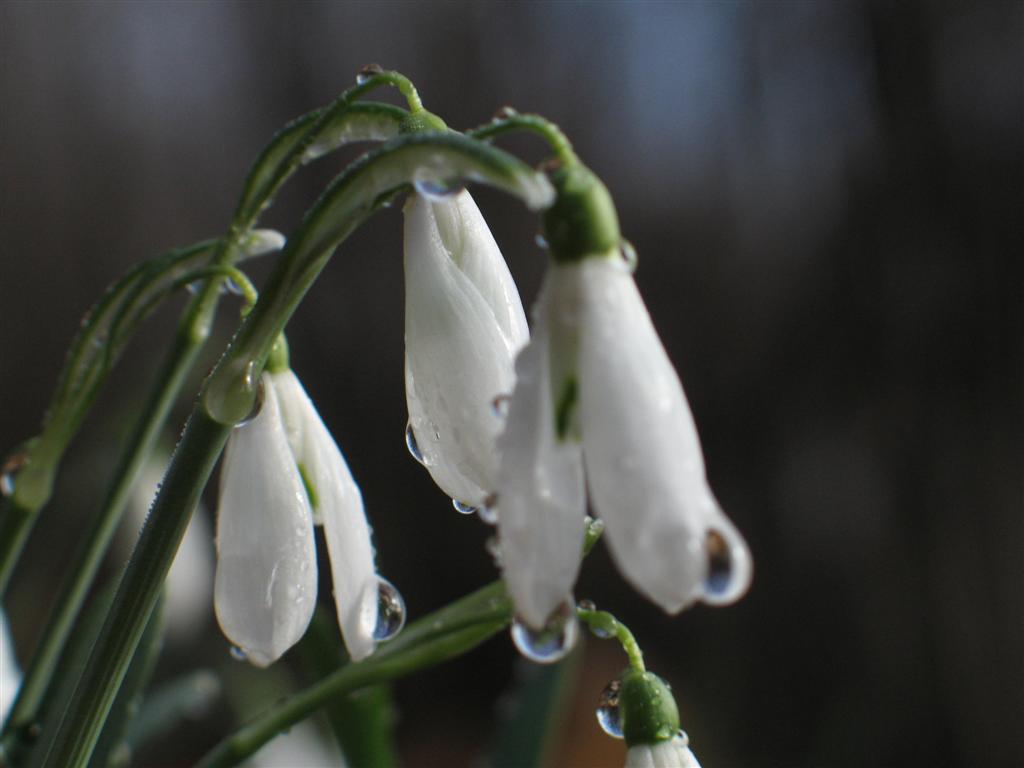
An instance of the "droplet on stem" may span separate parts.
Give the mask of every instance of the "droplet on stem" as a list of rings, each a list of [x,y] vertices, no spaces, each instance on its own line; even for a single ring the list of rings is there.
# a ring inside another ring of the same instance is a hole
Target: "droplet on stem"
[[[431,202],[439,202],[446,201],[452,196],[457,194],[465,188],[458,183],[450,183],[433,179],[420,179],[413,182],[414,187],[417,193]]]
[[[14,496],[15,488],[15,483],[17,474],[26,464],[28,460],[28,454],[22,451],[20,451],[9,456],[0,468],[0,494],[6,497]]]
[[[373,76],[381,74],[384,72],[382,66],[376,63],[370,63],[365,65],[357,72],[356,81],[358,85],[362,85],[369,81]]]
[[[553,613],[545,626],[541,630],[534,629],[517,618],[513,622],[511,628],[511,637],[518,651],[529,660],[539,663],[554,663],[561,660],[572,650],[578,638],[578,622],[575,615],[575,606],[571,598],[563,602]]]

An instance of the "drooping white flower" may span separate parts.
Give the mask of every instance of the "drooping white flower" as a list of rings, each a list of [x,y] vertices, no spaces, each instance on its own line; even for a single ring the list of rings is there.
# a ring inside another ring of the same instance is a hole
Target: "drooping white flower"
[[[0,608],[0,723],[4,722],[18,692],[21,684],[21,673],[18,666],[5,612]]]
[[[257,666],[269,665],[301,638],[311,619],[316,604],[317,572],[313,530],[314,508],[325,529],[339,623],[350,656],[357,661],[371,654],[375,646],[379,582],[373,562],[373,552],[360,494],[337,447],[298,380],[290,370],[262,374],[263,402],[257,417],[237,428],[229,440],[222,471],[217,526],[218,561],[215,582],[215,609],[224,634]]]
[[[438,487],[454,499],[471,506],[482,506],[496,487],[497,461],[494,443],[502,425],[494,410],[494,398],[510,393],[514,380],[514,358],[529,336],[521,300],[501,253],[475,203],[465,190],[445,199],[412,195],[405,207],[405,376],[410,425],[420,456]]]
[[[683,735],[669,740],[658,742],[654,744],[640,744],[629,747],[624,768],[702,768],[688,746],[688,739]]]
[[[536,309],[534,337],[517,361],[517,384],[509,406],[508,427],[498,441],[502,460],[499,476],[500,533],[504,574],[522,618],[537,628],[571,591],[580,560],[585,503],[581,480],[584,470],[591,506],[603,521],[610,551],[621,572],[637,589],[672,614],[698,599],[718,604],[739,598],[750,581],[750,558],[744,541],[721,511],[707,483],[698,437],[680,381],[659,339],[629,270],[616,253],[550,266]]]

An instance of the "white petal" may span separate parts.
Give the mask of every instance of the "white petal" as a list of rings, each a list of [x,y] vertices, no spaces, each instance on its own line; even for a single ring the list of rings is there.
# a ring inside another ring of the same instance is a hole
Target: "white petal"
[[[296,376],[290,370],[271,375],[280,400],[285,423],[299,425],[293,446],[297,463],[302,464],[316,501],[316,511],[323,525],[330,559],[335,603],[341,632],[351,659],[358,661],[370,655],[375,647],[373,632],[377,621],[378,585],[370,533],[360,492],[338,447]]]
[[[21,681],[21,674],[16,661],[13,642],[10,633],[5,613],[0,608],[0,724],[4,721],[20,687]]]
[[[510,393],[514,379],[514,356],[526,339],[526,324],[519,298],[500,253],[469,195],[463,192],[452,199],[432,202],[418,196],[411,197],[405,208],[406,352],[406,383],[410,422],[426,466],[437,484],[451,497],[475,506],[481,505],[495,486],[497,461],[494,442],[502,426],[491,405],[495,397]]]
[[[498,520],[503,574],[519,614],[530,626],[541,628],[555,608],[571,593],[580,565],[585,507],[581,446],[574,439],[559,440],[555,433],[555,411],[551,381],[561,390],[573,361],[562,357],[552,361],[552,350],[573,346],[563,338],[565,329],[557,320],[566,318],[551,301],[559,292],[561,269],[553,266],[545,282],[535,319],[536,334],[516,362],[517,383],[509,405],[507,426],[498,443],[502,461],[499,474]],[[551,369],[554,361],[558,372]]]
[[[651,745],[642,744],[632,746],[628,749],[625,768],[700,768],[699,763],[687,745],[687,739],[679,737]]]
[[[235,429],[228,443],[222,469],[217,525],[217,561],[214,602],[218,621],[226,636],[257,666],[268,666],[301,638],[312,616],[316,601],[317,575],[312,518],[309,502],[285,435],[277,398],[268,374],[263,375],[263,403],[259,414],[249,423]]]
[[[613,260],[590,259],[579,266],[582,285],[582,325],[580,355],[580,418],[591,503],[606,525],[606,536],[611,553],[622,573],[640,591],[670,612],[676,612],[700,597],[708,566],[704,537],[711,524],[723,518],[706,480],[702,455],[695,426],[678,377],[658,337],[631,275]]]

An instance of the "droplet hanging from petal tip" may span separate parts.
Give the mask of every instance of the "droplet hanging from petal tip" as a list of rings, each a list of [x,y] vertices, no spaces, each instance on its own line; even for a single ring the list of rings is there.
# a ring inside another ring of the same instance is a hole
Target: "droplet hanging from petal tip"
[[[381,642],[394,638],[404,626],[406,618],[406,610],[404,600],[396,587],[385,579],[379,577],[378,590],[377,621],[373,631],[374,640]]]
[[[548,664],[560,661],[572,650],[578,639],[578,622],[575,615],[575,606],[571,598],[563,602],[552,614],[545,626],[538,630],[531,627],[518,618],[513,621],[511,628],[511,637],[518,651],[525,657],[534,662]]]

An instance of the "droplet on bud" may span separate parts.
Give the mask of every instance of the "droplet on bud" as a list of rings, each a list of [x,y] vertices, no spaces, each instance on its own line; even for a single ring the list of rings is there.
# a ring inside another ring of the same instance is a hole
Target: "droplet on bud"
[[[405,439],[407,448],[414,459],[421,464],[426,466],[426,461],[418,444],[411,422],[407,424],[405,432]]]
[[[623,739],[623,730],[619,697],[621,686],[621,679],[614,679],[601,691],[596,712],[596,716],[599,724],[603,731],[611,737],[619,739]]]
[[[575,614],[575,607],[572,599],[566,599],[553,613],[544,628],[537,630],[529,626],[516,617],[511,627],[511,637],[518,651],[529,660],[539,663],[551,664],[561,660],[572,650],[578,638],[578,624]]]
[[[373,63],[365,65],[357,72],[356,81],[358,85],[362,85],[369,81],[372,77],[383,73],[384,71],[380,64]]]
[[[390,640],[398,634],[404,626],[406,615],[404,600],[398,590],[386,579],[380,578],[378,586],[378,605],[376,625],[373,632],[373,638],[379,642]]]
[[[471,505],[463,502],[457,499],[452,499],[452,503],[455,510],[461,514],[467,515],[471,515],[477,512],[477,507]]]

